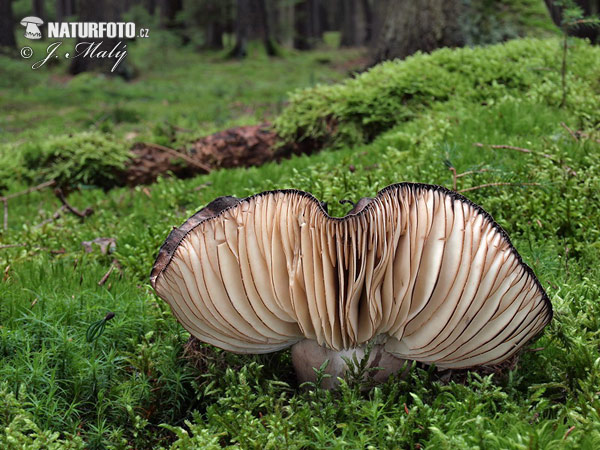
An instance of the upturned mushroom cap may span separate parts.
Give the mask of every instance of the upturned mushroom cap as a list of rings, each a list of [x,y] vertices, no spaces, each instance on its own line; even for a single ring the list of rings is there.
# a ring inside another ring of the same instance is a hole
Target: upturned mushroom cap
[[[460,195],[439,186],[403,183],[384,188],[374,199],[364,199],[344,218],[331,218],[317,199],[305,192],[291,190],[269,191],[244,199],[221,197],[191,217],[183,226],[172,231],[160,251],[151,275],[151,282],[158,295],[168,302],[181,324],[196,338],[227,350],[240,353],[267,353],[285,348],[308,338],[327,350],[340,351],[357,349],[372,340],[397,358],[436,364],[439,368],[465,368],[482,365],[496,365],[510,357],[549,323],[553,315],[550,301],[531,269],[524,263],[502,228],[481,208]]]

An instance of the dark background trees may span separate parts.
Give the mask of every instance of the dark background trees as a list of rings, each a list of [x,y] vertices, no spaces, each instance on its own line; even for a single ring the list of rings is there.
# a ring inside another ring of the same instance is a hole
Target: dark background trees
[[[181,45],[192,45],[198,49],[225,50],[224,54],[237,58],[245,58],[249,53],[249,42],[258,41],[269,56],[281,55],[281,47],[307,51],[324,44],[327,33],[335,32],[335,38],[327,38],[328,45],[335,41],[342,47],[365,47],[371,65],[386,59],[403,58],[417,51],[430,52],[438,47],[487,44],[520,36],[517,13],[510,11],[520,9],[523,3],[543,14],[550,15],[556,24],[561,25],[563,0],[535,0],[496,2],[485,0],[421,0],[417,2],[410,0],[96,0],[92,2],[78,0],[0,0],[0,47],[15,48],[15,34],[21,15],[38,15],[45,21],[115,21],[127,16],[130,10],[136,10],[136,17],[149,17],[156,28],[166,31]],[[72,73],[98,69],[103,70],[101,62],[81,59],[73,62],[70,69]],[[586,15],[600,13],[600,0],[576,0]],[[569,31],[574,35],[598,40],[598,30],[580,26]],[[102,47],[111,46],[115,42],[105,42]]]
[[[16,45],[14,30],[14,23],[12,9],[12,0],[0,0],[0,51],[14,49]]]
[[[564,11],[565,7],[572,5],[579,7],[585,16],[597,16],[600,12],[600,0],[580,0],[568,2],[564,1],[548,0],[544,0],[552,19],[557,26],[563,26]],[[594,43],[600,43],[600,30],[598,27],[588,26],[582,24],[579,26],[574,26],[568,27],[567,33],[577,37],[590,39]]]
[[[121,16],[128,5],[121,0],[95,0],[92,2],[82,0],[77,4],[78,15],[78,19],[83,22],[96,22],[100,16],[102,21],[111,22],[116,22],[120,21]],[[107,58],[78,57],[72,59],[69,69],[69,72],[74,75],[83,72],[94,70],[117,74],[127,79],[132,78],[132,74],[126,60],[122,61],[114,72],[110,72],[115,60]],[[117,46],[122,39],[115,38],[92,39],[87,38],[83,39],[78,39],[77,43],[85,42],[102,43],[98,50],[104,50],[109,51]]]

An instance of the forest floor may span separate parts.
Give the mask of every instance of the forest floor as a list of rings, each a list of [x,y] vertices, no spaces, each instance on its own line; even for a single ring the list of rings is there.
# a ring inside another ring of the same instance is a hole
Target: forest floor
[[[329,85],[347,79],[349,69],[358,69],[363,61],[361,51],[329,49],[306,53],[289,52],[270,61],[257,50],[245,61],[223,61],[219,55],[140,45],[131,49],[131,58],[142,75],[131,83],[94,75],[66,77],[62,66],[32,72],[22,60],[0,60],[4,73],[0,80],[0,157],[7,161],[27,147],[31,155],[51,137],[93,133],[123,149],[138,141],[176,148],[228,127],[275,121],[282,134],[312,129],[317,137],[331,117],[327,108],[337,108],[339,139],[324,143],[323,151],[257,167],[224,169],[186,179],[163,177],[151,185],[102,190],[83,182],[67,187],[69,207],[86,214],[73,214],[50,188],[7,199],[6,226],[0,233],[0,445],[4,448],[194,448],[473,448],[600,448],[600,197],[600,117],[591,105],[600,97],[597,67],[580,68],[582,61],[600,61],[586,43],[573,43],[573,69],[567,106],[560,108],[560,41],[521,41],[472,53],[445,52],[385,66],[384,70],[416,75],[408,81],[379,72],[349,82],[357,97]],[[336,392],[298,387],[288,351],[259,356],[234,355],[204,345],[202,359],[183,352],[189,336],[149,286],[148,276],[158,250],[169,231],[214,198],[225,195],[244,197],[267,189],[301,188],[328,202],[333,216],[348,210],[336,201],[374,195],[380,188],[401,181],[427,182],[458,190],[492,214],[541,281],[555,307],[555,317],[542,336],[525,351],[514,368],[493,375],[463,374],[458,379],[415,364],[406,379],[393,378],[379,387],[364,391],[360,380],[347,379]],[[436,82],[435,67],[454,67],[455,58],[481,58],[491,65],[495,56],[504,66],[504,50],[524,59],[516,72],[474,73],[478,94],[447,94]],[[385,112],[388,98],[372,90],[395,82],[402,86],[403,119],[390,123]],[[0,180],[0,196],[12,195],[45,180],[17,177]],[[541,67],[532,48],[547,56]],[[288,96],[296,88],[311,89]],[[99,323],[109,311],[113,319]]]

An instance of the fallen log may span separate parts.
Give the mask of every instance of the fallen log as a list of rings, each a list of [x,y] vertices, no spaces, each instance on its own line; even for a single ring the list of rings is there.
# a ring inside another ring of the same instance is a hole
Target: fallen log
[[[170,173],[179,178],[187,178],[224,168],[259,166],[268,162],[277,161],[289,157],[293,154],[308,153],[318,150],[319,145],[312,145],[307,142],[301,145],[287,146],[278,146],[278,136],[267,122],[259,125],[243,126],[227,129],[201,138],[183,148],[174,149],[151,143],[135,143],[131,149],[133,156],[127,165],[121,177],[122,184],[130,186],[153,183],[161,175]]]

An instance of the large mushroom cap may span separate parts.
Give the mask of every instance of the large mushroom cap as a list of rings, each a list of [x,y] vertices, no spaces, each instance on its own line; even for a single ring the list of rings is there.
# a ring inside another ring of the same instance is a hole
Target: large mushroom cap
[[[374,199],[364,199],[347,217],[331,218],[317,199],[303,191],[287,190],[265,192],[245,199],[226,197],[217,199],[172,232],[159,252],[150,280],[158,295],[167,301],[183,326],[198,339],[240,354],[274,352],[307,338],[328,349],[338,351],[358,348],[373,339],[395,357],[431,363],[443,368],[461,368],[502,363],[547,325],[553,315],[550,301],[530,268],[523,262],[504,231],[481,207],[442,187],[402,182],[385,188]]]

